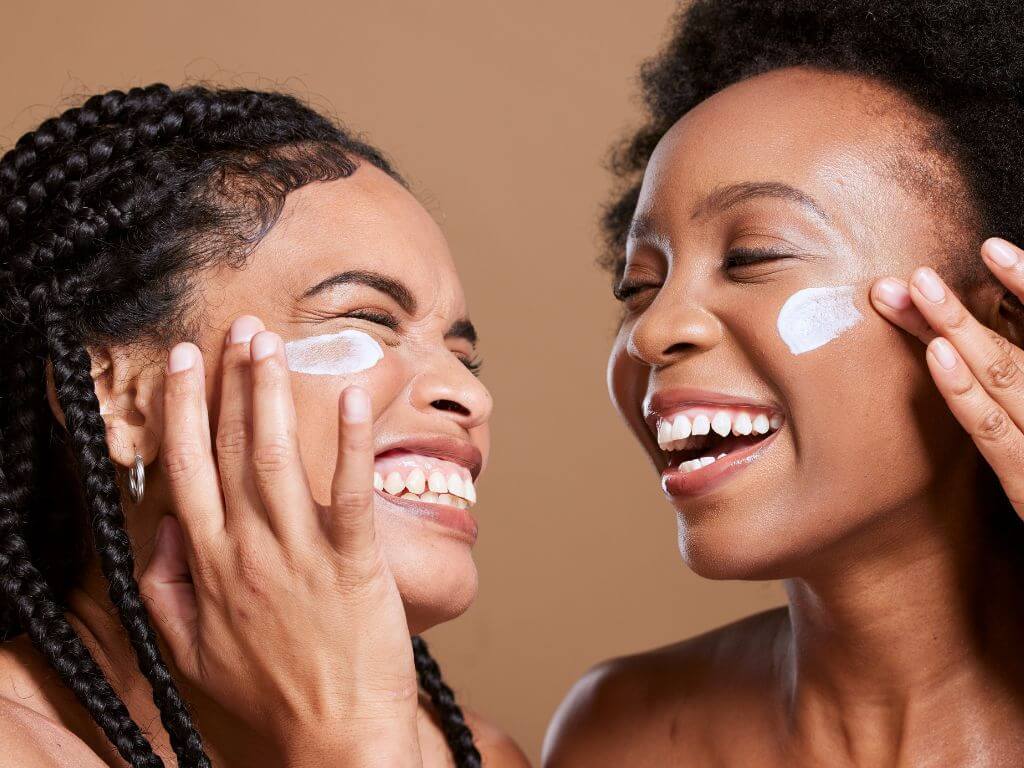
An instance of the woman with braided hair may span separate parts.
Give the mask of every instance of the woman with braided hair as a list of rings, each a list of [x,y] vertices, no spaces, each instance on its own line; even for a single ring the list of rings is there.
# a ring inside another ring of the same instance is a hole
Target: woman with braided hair
[[[4,340],[0,379],[0,732],[0,766],[245,766],[382,765],[465,766],[526,764],[513,743],[478,718],[466,719],[417,633],[463,612],[475,595],[473,483],[486,458],[490,396],[474,376],[476,338],[443,235],[381,154],[289,96],[273,93],[157,85],[95,96],[22,137],[0,161],[0,326]]]

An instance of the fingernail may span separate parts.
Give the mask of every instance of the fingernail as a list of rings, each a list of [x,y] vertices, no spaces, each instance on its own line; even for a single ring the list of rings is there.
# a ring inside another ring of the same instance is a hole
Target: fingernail
[[[370,403],[368,394],[363,389],[356,387],[349,387],[344,391],[342,396],[343,404],[342,408],[344,417],[347,422],[354,423],[361,423],[365,422],[369,419],[370,411]]]
[[[178,373],[192,368],[196,361],[195,348],[190,343],[184,342],[173,347],[170,353],[168,363],[168,371],[171,373]]]
[[[931,268],[922,268],[917,271],[913,279],[915,285],[922,294],[930,301],[937,303],[941,302],[945,296],[945,290],[941,281],[936,273]]]
[[[260,320],[256,317],[243,315],[235,319],[231,326],[230,333],[230,339],[232,344],[241,344],[248,343],[254,335],[263,330],[263,326]]]
[[[269,332],[258,332],[252,339],[250,348],[253,360],[259,361],[271,356],[277,351],[279,339],[276,334]]]
[[[1001,267],[1006,268],[1010,268],[1016,265],[1019,259],[1016,249],[1011,244],[999,239],[992,239],[988,241],[988,254],[991,260]]]
[[[931,345],[932,354],[943,368],[949,370],[956,366],[957,360],[957,355],[952,345],[942,337],[934,339]]]
[[[894,309],[899,310],[908,308],[912,303],[910,294],[906,287],[901,283],[892,279],[887,278],[880,281],[875,288],[875,294],[880,302]]]

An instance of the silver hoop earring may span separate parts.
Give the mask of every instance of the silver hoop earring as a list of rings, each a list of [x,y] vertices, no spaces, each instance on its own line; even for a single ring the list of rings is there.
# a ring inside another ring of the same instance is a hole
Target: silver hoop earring
[[[135,504],[140,503],[144,494],[145,478],[145,467],[141,456],[136,452],[133,465],[129,471],[128,483],[130,496]]]

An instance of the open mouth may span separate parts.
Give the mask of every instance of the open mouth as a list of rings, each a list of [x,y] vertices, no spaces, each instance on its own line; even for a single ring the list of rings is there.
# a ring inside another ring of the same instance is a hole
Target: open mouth
[[[460,464],[438,457],[405,450],[391,450],[377,456],[375,460],[374,487],[380,493],[408,501],[452,507],[465,510],[473,506],[477,499],[471,471]]]
[[[657,423],[657,441],[666,458],[667,467],[685,474],[695,472],[735,453],[743,452],[768,438],[782,426],[782,415],[767,408],[751,406],[721,406],[693,405],[668,415],[659,416]]]

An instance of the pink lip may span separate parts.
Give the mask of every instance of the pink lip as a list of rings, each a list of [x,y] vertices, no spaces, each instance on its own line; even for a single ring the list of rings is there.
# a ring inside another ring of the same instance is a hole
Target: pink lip
[[[380,448],[375,456],[379,457],[388,453],[400,451],[419,454],[453,462],[469,470],[474,481],[479,476],[483,466],[482,452],[470,442],[448,436],[435,436],[425,437],[421,436],[396,440]]]
[[[684,473],[670,466],[662,471],[662,487],[665,493],[671,496],[685,498],[698,496],[716,489],[754,462],[782,430],[783,427],[770,434],[763,440],[744,449],[733,452],[709,465],[688,473]]]
[[[469,511],[446,505],[435,504],[420,502],[393,496],[376,491],[377,497],[400,508],[404,512],[419,518],[433,522],[452,533],[458,538],[472,545],[476,542],[478,535],[478,525],[476,519]]]

